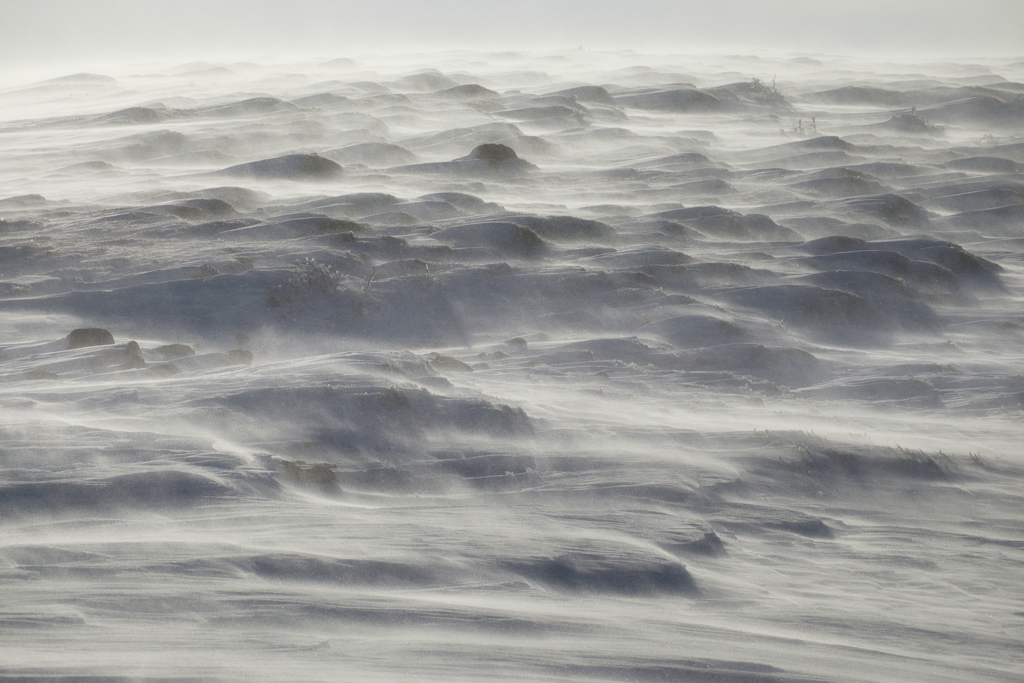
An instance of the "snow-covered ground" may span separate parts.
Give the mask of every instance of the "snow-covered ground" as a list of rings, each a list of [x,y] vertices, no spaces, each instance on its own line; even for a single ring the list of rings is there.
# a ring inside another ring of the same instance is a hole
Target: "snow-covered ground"
[[[0,101],[0,676],[25,678],[359,681],[1021,681],[1024,663],[1024,61],[894,64],[815,56],[678,57],[571,51],[558,53],[458,53],[301,63],[149,65],[4,87]]]

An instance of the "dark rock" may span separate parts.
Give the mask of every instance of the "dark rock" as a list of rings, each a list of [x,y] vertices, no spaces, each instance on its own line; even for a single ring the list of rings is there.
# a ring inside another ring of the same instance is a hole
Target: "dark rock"
[[[576,87],[558,91],[549,95],[568,97],[581,102],[609,105],[614,105],[615,101],[608,91],[604,88],[600,86],[589,85]]]
[[[47,201],[42,195],[36,194],[22,195],[0,199],[0,206],[7,208],[34,208],[45,205]]]
[[[161,378],[173,376],[182,373],[181,369],[174,365],[168,363],[150,366],[146,374],[147,376],[155,378]]]
[[[170,344],[153,348],[151,352],[159,354],[166,358],[177,358],[197,355],[192,347],[184,344]]]
[[[278,461],[281,473],[297,482],[307,484],[332,484],[337,482],[337,476],[333,469],[338,466],[326,463],[308,464],[302,460],[291,461],[282,459]]]
[[[903,133],[942,133],[942,128],[931,123],[924,118],[912,113],[904,112],[892,116],[887,122],[878,125],[880,127]]]
[[[616,103],[623,106],[647,110],[706,113],[723,111],[727,108],[726,104],[715,95],[692,88],[681,88],[669,90],[619,96],[614,98]]]
[[[362,164],[372,167],[383,167],[415,163],[419,160],[416,154],[398,145],[381,142],[362,142],[331,150],[325,153],[337,162],[349,164]]]
[[[490,176],[501,176],[516,177],[538,169],[535,165],[519,157],[513,148],[499,143],[486,143],[477,146],[467,155],[448,162],[423,163],[397,167],[391,170],[418,173],[437,173],[461,175],[468,174],[484,174]]]
[[[121,110],[102,115],[94,119],[94,123],[123,125],[130,124],[149,124],[162,122],[168,118],[167,114],[147,107],[132,107]]]
[[[767,524],[768,527],[785,531],[811,538],[815,538],[830,539],[835,537],[834,533],[821,519],[809,519],[807,520],[785,520]]]
[[[72,331],[68,338],[68,349],[73,349],[103,345],[110,345],[114,344],[114,340],[113,336],[109,331],[99,328],[80,328]]]
[[[463,100],[482,99],[488,99],[498,97],[498,93],[485,87],[475,84],[466,84],[452,87],[441,91],[436,94],[446,98]]]
[[[529,229],[543,239],[567,242],[579,241],[584,242],[603,242],[616,241],[618,236],[612,227],[602,222],[578,218],[571,216],[553,216],[549,217],[531,216],[511,217],[510,221]]]
[[[430,362],[431,365],[435,370],[442,371],[473,372],[473,368],[469,365],[452,357],[438,354],[434,355]]]
[[[455,247],[492,249],[510,256],[529,257],[540,255],[546,251],[547,245],[538,235],[528,228],[509,222],[496,222],[454,226],[440,230],[431,234],[431,238]]]
[[[718,557],[726,554],[726,549],[724,544],[720,537],[713,531],[708,531],[700,538],[689,542],[674,544],[670,544],[667,549],[674,552],[681,553],[685,553],[710,557]]]
[[[147,367],[147,364],[141,356],[131,356],[124,362],[116,367],[117,370],[124,370],[141,369]]]
[[[697,590],[696,582],[683,565],[660,558],[656,561],[638,562],[624,562],[611,560],[596,554],[586,553],[569,553],[551,558],[530,558],[523,560],[514,560],[503,563],[506,568],[529,580],[554,589],[578,593],[607,593],[629,595],[653,595],[665,593],[691,593]]]
[[[224,169],[224,173],[240,177],[253,178],[307,180],[329,180],[343,177],[343,171],[340,165],[333,161],[315,154],[293,154],[280,157],[268,159],[237,165]]]
[[[510,147],[506,145],[498,143],[487,143],[476,146],[464,159],[469,160],[483,160],[498,163],[510,160],[518,160],[519,158],[516,152]]]
[[[889,225],[900,226],[923,226],[928,224],[931,218],[935,215],[903,197],[896,194],[881,194],[876,195],[843,200],[837,203],[838,206],[857,213],[870,215],[880,219]]]
[[[239,365],[251,365],[253,358],[253,354],[249,351],[241,349],[236,349],[228,352],[220,357],[219,364],[224,366]]]
[[[137,369],[146,367],[141,348],[136,341],[130,341],[123,347],[118,347],[102,350],[90,358],[88,362],[90,367],[97,368],[107,368],[111,363],[116,364],[111,370],[122,370]]]
[[[35,381],[40,380],[56,380],[60,378],[57,374],[41,368],[37,368],[26,373],[26,379]]]

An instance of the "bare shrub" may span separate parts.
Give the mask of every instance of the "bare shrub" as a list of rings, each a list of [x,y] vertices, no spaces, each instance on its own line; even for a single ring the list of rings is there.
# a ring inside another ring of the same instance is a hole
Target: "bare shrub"
[[[334,268],[324,263],[317,263],[315,259],[307,258],[305,260],[297,263],[293,267],[293,274],[289,282],[290,286],[299,290],[313,293],[332,294],[336,291],[344,276]]]

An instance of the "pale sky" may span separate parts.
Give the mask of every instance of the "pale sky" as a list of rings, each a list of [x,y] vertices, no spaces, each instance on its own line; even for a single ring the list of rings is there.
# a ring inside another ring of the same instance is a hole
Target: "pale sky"
[[[728,52],[759,49],[881,56],[1024,56],[1024,0],[709,0],[692,3],[684,0],[7,0],[0,0],[0,70],[11,72],[60,63],[83,66],[114,61],[229,59],[262,56],[290,57],[335,56],[460,48],[483,49],[543,49],[547,48],[630,49],[640,52]]]

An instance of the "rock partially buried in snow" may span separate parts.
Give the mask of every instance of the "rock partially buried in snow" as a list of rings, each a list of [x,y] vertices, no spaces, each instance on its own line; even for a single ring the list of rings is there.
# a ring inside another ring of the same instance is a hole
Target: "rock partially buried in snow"
[[[145,368],[146,364],[140,347],[136,341],[130,341],[123,347],[116,347],[103,350],[89,359],[89,367],[112,370],[127,370]]]
[[[770,347],[754,343],[733,343],[699,349],[684,355],[684,360],[690,370],[714,370],[752,376],[792,388],[810,386],[822,380],[826,374],[823,365],[815,356],[804,350],[790,347]]]
[[[316,181],[325,181],[339,178],[344,175],[342,167],[334,161],[315,154],[294,154],[231,166],[223,170],[223,173],[243,178],[280,179]]]
[[[165,358],[177,358],[191,356],[195,356],[196,352],[192,347],[185,344],[176,343],[174,344],[164,345],[151,349],[152,352],[160,355]]]
[[[222,366],[245,365],[251,365],[253,358],[253,354],[249,351],[241,349],[235,349],[221,355],[218,359],[217,364]]]
[[[531,557],[503,562],[503,567],[526,579],[551,589],[573,593],[595,594],[600,593],[640,596],[646,595],[695,593],[698,589],[696,583],[684,564],[659,556],[644,557],[639,553],[631,553],[623,557],[608,557],[597,553],[583,552],[572,552],[553,557]]]
[[[114,337],[109,331],[101,328],[80,328],[72,331],[69,336],[67,350],[102,345],[110,345],[114,344]]]
[[[538,168],[533,164],[520,158],[514,149],[506,145],[498,143],[486,143],[477,146],[466,156],[453,160],[451,164],[461,164],[469,170],[484,169],[510,174],[519,174]]]
[[[486,143],[477,146],[467,155],[448,162],[427,163],[396,167],[394,170],[410,172],[437,173],[458,175],[469,174],[496,175],[510,177],[520,176],[538,169],[535,165],[519,157],[515,150],[506,145],[498,143]]]
[[[440,91],[434,94],[447,99],[462,100],[489,99],[497,97],[500,95],[495,91],[477,84],[467,84],[456,86]]]
[[[735,211],[712,205],[676,209],[652,214],[651,218],[672,221],[681,221],[687,227],[695,229],[701,233],[720,239],[747,240],[768,240],[789,241],[802,239],[800,235],[791,229],[776,224],[769,216],[762,214],[749,214],[745,215]]]
[[[669,90],[623,95],[614,98],[615,102],[620,105],[646,110],[696,113],[719,112],[728,108],[723,101],[711,94],[692,88],[680,88]]]
[[[382,167],[415,163],[419,160],[416,154],[398,145],[382,142],[362,142],[324,152],[333,159],[342,163],[353,164],[357,163],[372,167]]]
[[[476,248],[492,250],[508,256],[530,257],[542,254],[548,246],[530,229],[508,222],[492,222],[455,226],[437,231],[431,235],[432,238],[455,247]]]
[[[514,216],[510,221],[529,229],[542,238],[557,242],[584,242],[604,244],[618,241],[618,236],[612,227],[602,222],[569,216],[552,216],[548,217],[534,216]]]
[[[57,374],[42,368],[36,368],[26,373],[25,378],[32,381],[47,380],[57,380],[60,378]]]
[[[434,369],[442,372],[446,371],[467,372],[472,372],[473,368],[469,365],[452,357],[434,353],[430,362]]]
[[[835,205],[839,208],[858,214],[864,214],[880,219],[887,224],[895,226],[922,227],[926,226],[935,214],[924,209],[903,197],[896,194],[880,194],[841,200]]]
[[[517,153],[511,148],[505,145],[497,143],[486,143],[475,147],[470,154],[462,158],[465,160],[485,160],[490,162],[497,163],[519,159]]]
[[[309,464],[301,460],[292,461],[281,459],[278,462],[280,472],[294,481],[305,484],[332,484],[337,482],[337,476],[334,469],[338,466],[326,463]]]
[[[152,378],[161,378],[170,377],[181,373],[183,371],[175,365],[168,363],[149,366],[146,375]]]

